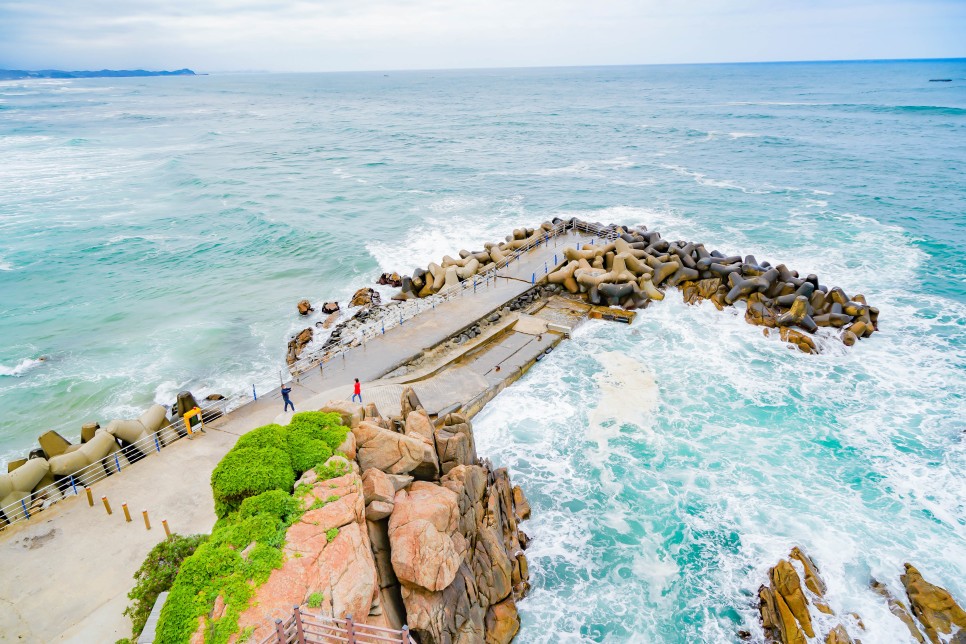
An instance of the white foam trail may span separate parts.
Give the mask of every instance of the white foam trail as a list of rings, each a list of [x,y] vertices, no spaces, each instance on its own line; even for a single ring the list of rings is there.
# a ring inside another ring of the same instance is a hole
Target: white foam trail
[[[11,367],[0,364],[0,376],[21,377],[42,364],[47,360],[44,358],[23,358],[15,366]]]

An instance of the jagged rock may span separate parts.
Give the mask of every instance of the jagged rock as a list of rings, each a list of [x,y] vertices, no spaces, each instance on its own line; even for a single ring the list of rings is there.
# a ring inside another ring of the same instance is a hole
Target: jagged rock
[[[825,640],[825,644],[854,644],[853,640],[842,625],[838,625],[830,631]]]
[[[803,566],[805,573],[805,586],[812,592],[821,597],[825,594],[827,588],[820,576],[817,568],[812,560],[797,546],[792,548],[790,554],[790,558],[798,560]]]
[[[416,586],[403,585],[401,590],[411,630],[417,635],[421,644],[438,644],[484,642],[484,629],[485,609],[479,603],[474,576],[465,563],[459,567],[452,583],[440,592],[431,592]]]
[[[417,409],[422,408],[422,406],[412,387],[406,387],[401,394],[401,417],[405,419],[409,414]]]
[[[913,613],[923,627],[926,635],[933,644],[940,644],[940,634],[947,635],[951,633],[954,626],[966,630],[966,612],[957,604],[948,591],[925,580],[920,573],[913,565],[905,563],[905,573],[900,578],[909,599]]]
[[[490,606],[485,617],[485,644],[509,644],[519,630],[520,626],[519,616],[515,602],[511,598]]]
[[[435,439],[436,449],[442,471],[445,475],[456,466],[476,464],[477,458],[471,425],[465,417],[459,414],[451,413],[444,418],[443,426],[435,430]]]
[[[321,308],[322,313],[329,314],[333,314],[341,310],[338,302],[333,301],[324,303]]]
[[[371,468],[377,468],[389,474],[408,474],[423,462],[425,444],[418,438],[397,433],[382,427],[370,421],[363,421],[351,429],[355,436],[357,445],[357,460],[363,472]]]
[[[361,307],[380,304],[381,300],[381,297],[379,293],[373,289],[365,287],[367,288],[362,288],[355,292],[350,302],[350,306],[355,307]]]
[[[334,452],[344,454],[347,459],[354,462],[356,458],[356,442],[355,435],[351,432],[347,432],[345,440],[336,449]]]
[[[528,502],[522,490],[519,486],[514,486],[512,489],[513,493],[514,507],[515,514],[518,521],[523,521],[530,518],[531,510]]]
[[[440,472],[440,467],[436,451],[436,447],[434,439],[434,429],[433,424],[425,410],[421,408],[411,412],[406,416],[405,429],[405,435],[419,439],[423,444],[423,453],[420,464],[412,469],[411,473],[416,479],[432,481],[438,479]]]
[[[368,504],[366,508],[366,519],[372,521],[377,521],[389,517],[393,510],[394,504],[376,500]]]
[[[364,473],[362,479],[364,496],[366,504],[376,501],[380,501],[389,503],[393,503],[396,491],[388,475],[378,469],[372,468]]]
[[[870,585],[871,589],[886,599],[890,612],[903,622],[909,631],[911,636],[918,642],[924,643],[925,639],[919,630],[911,614],[903,602],[895,598],[884,584],[883,584],[872,578]]]
[[[312,328],[306,328],[297,334],[288,344],[288,349],[286,357],[287,364],[291,365],[299,359],[300,355],[304,349],[313,339],[313,332]]]
[[[340,318],[340,314],[338,311],[328,315],[325,320],[321,324],[322,328],[327,329],[331,328],[336,322]],[[315,324],[318,326],[318,323]]]
[[[775,567],[770,570],[770,576],[773,590],[781,596],[790,611],[801,626],[805,634],[809,637],[815,637],[808,608],[808,602],[802,591],[800,578],[794,568],[788,561],[783,559]]]
[[[298,302],[297,307],[299,314],[303,316],[307,316],[310,312],[314,311],[309,300],[303,299]]]

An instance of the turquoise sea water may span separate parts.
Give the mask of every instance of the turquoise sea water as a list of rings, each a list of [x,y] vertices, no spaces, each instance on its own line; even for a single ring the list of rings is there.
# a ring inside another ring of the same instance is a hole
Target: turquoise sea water
[[[801,355],[730,313],[684,305],[676,293],[640,314],[632,328],[592,322],[485,409],[475,422],[480,452],[507,468],[530,495],[533,593],[522,605],[522,641],[729,642],[741,628],[761,637],[752,600],[769,567],[793,545],[803,546],[823,569],[833,609],[861,613],[867,631],[848,625],[865,643],[907,641],[904,628],[866,587],[870,574],[888,582],[896,594],[903,561],[915,562],[929,579],[966,599],[966,61],[740,65],[4,82],[0,90],[0,454],[20,454],[48,427],[75,438],[83,421],[130,415],[187,387],[201,393],[267,388],[277,380],[288,334],[302,327],[294,303],[345,297],[384,270],[405,270],[555,216],[647,225],[673,237],[783,263],[865,296],[880,309],[880,333],[848,350],[834,343],[820,356]]]

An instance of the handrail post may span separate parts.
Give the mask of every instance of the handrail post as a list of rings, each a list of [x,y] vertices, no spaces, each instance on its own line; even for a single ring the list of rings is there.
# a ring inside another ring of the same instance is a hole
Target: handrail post
[[[305,644],[305,639],[302,622],[300,609],[298,605],[295,605],[293,611],[293,615],[296,627],[297,640],[298,644]]]
[[[278,644],[287,644],[286,641],[283,624],[281,619],[275,619],[276,631]]]
[[[404,644],[408,644],[412,641],[411,637],[409,633],[409,629],[408,625],[403,625],[401,630],[402,634],[402,641]]]
[[[351,614],[346,616],[347,624],[346,623],[347,637],[347,644],[356,644],[354,625]]]

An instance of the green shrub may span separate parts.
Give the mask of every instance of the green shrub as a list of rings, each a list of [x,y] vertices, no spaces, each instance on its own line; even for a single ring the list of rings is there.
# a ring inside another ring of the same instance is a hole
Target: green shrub
[[[309,608],[319,608],[322,604],[324,597],[323,593],[319,592],[314,592],[310,594],[308,599],[307,604]]]
[[[197,547],[207,539],[208,535],[197,535],[185,536],[174,534],[153,547],[134,576],[136,582],[134,588],[128,593],[128,597],[132,602],[123,613],[131,618],[135,639],[141,633],[159,594],[170,589],[182,563],[186,558],[193,554]]]
[[[240,449],[236,447],[223,458],[213,472],[211,478],[216,513],[220,518],[239,508],[244,499],[272,489],[286,491],[291,490],[295,480],[295,476],[288,455],[279,449],[269,447]]]
[[[317,430],[311,433],[312,438],[325,442],[333,453],[345,441],[349,428],[341,425],[341,415],[334,413],[312,412],[301,412],[294,415],[289,425],[290,431],[295,430],[297,431],[306,426],[314,426]]]
[[[247,498],[242,502],[237,517],[243,519],[259,514],[269,514],[287,523],[294,514],[298,512],[300,505],[297,499],[283,490],[270,490],[259,495]]]
[[[321,480],[326,480],[342,476],[348,473],[350,469],[345,461],[337,460],[329,465],[319,465],[314,468]]]
[[[309,432],[295,431],[290,431],[288,437],[288,452],[292,466],[297,476],[326,461],[332,454],[331,448],[325,442],[311,438]]]
[[[241,436],[236,443],[233,450],[249,448],[263,448],[268,447],[281,448],[285,445],[288,429],[276,424],[270,424],[255,429]]]
[[[327,542],[331,543],[338,535],[339,531],[337,527],[334,527],[327,530],[326,533]]]

